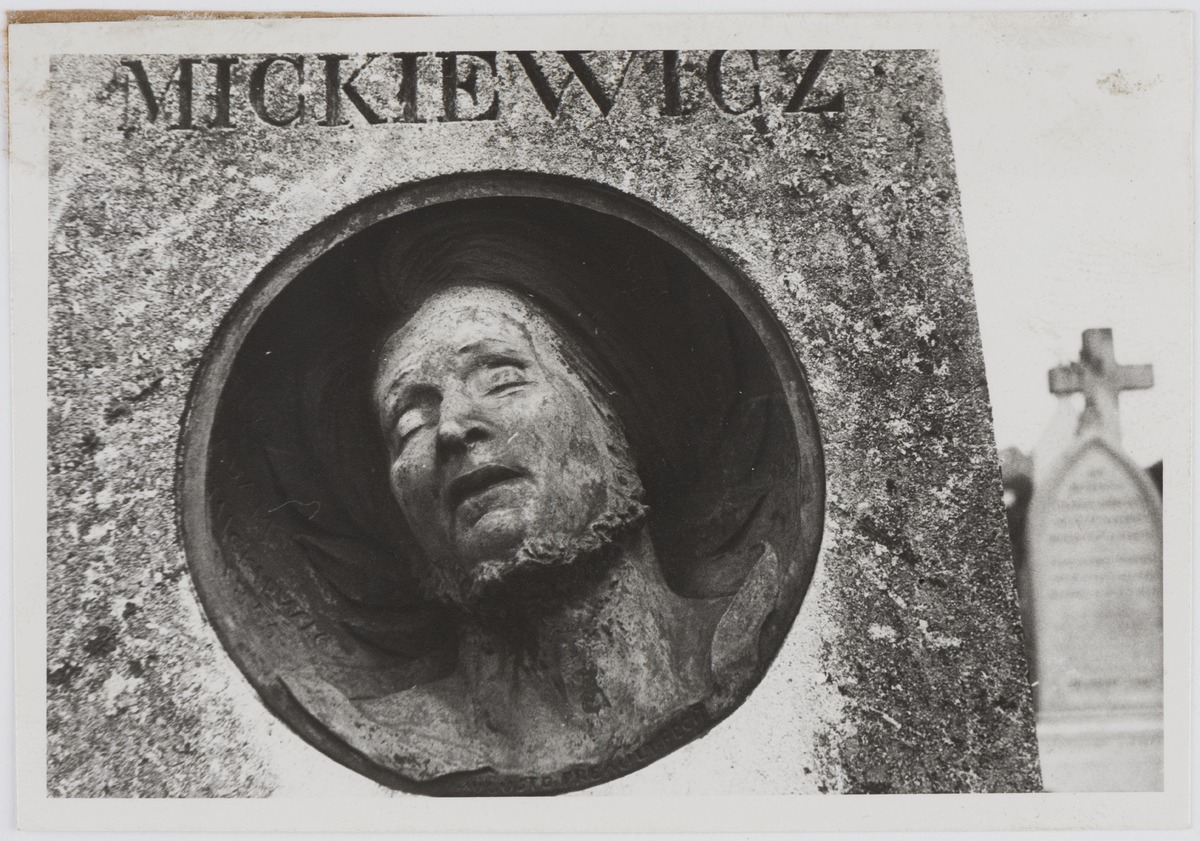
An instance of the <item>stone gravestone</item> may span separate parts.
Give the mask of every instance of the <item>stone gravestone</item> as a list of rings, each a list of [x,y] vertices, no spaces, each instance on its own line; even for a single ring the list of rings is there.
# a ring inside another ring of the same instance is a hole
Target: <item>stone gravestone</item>
[[[1110,329],[1085,331],[1080,362],[1050,371],[1050,390],[1058,395],[1083,391],[1086,403],[1076,440],[1047,470],[1047,478],[1035,487],[1029,518],[1030,587],[1040,743],[1045,787],[1052,791],[1162,790],[1162,516],[1160,495],[1144,472],[1121,451],[1117,401],[1120,390],[1152,386],[1150,366],[1117,366]]]
[[[1039,783],[1030,696],[948,129],[934,56],[927,53],[790,50],[223,55],[56,55],[50,67],[51,174],[48,786],[56,797],[162,797],[422,793],[879,793],[1037,790]],[[489,447],[505,455],[461,468]]]

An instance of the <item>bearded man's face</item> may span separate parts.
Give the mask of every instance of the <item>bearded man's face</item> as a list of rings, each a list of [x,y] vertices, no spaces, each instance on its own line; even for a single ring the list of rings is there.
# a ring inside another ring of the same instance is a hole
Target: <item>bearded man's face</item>
[[[428,569],[420,571],[431,596],[465,605],[502,590],[505,579],[520,579],[533,568],[567,565],[595,552],[642,515],[639,486],[618,427],[604,415],[607,409],[562,352],[564,338],[536,308],[510,292],[486,285],[451,287],[433,296],[383,344],[373,392],[390,459],[389,484],[410,528],[427,555]]]

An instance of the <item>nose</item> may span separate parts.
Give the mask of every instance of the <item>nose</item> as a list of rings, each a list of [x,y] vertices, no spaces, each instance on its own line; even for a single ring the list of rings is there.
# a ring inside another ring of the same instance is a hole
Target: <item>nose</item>
[[[437,442],[439,453],[444,456],[467,450],[473,445],[492,438],[492,432],[489,424],[479,411],[476,403],[466,394],[451,392],[443,395],[437,432]]]

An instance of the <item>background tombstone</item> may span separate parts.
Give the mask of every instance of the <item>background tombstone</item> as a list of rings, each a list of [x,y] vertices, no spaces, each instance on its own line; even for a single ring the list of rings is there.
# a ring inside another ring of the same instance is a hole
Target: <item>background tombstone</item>
[[[1023,594],[1031,612],[1038,708],[1038,731],[1046,790],[1069,791],[1159,790],[1162,784],[1162,498],[1146,474],[1121,451],[1117,398],[1120,390],[1152,386],[1150,366],[1117,366],[1110,329],[1085,331],[1080,362],[1050,371],[1050,388],[1056,395],[1083,391],[1086,403],[1074,442],[1044,467],[1033,494],[1028,521],[1029,591]]]
[[[935,56],[921,51],[838,52],[798,50],[242,56],[57,55],[50,67],[50,349],[47,702],[48,789],[58,797],[146,797],[388,795],[392,791],[334,761],[294,732],[234,662],[246,653],[215,590],[196,575],[178,526],[190,495],[176,492],[180,428],[211,407],[191,400],[198,369],[209,371],[236,318],[255,318],[284,284],[350,234],[339,226],[383,196],[413,196],[453,178],[501,172],[568,179],[678,225],[723,257],[738,293],[768,314],[757,326],[779,339],[774,353],[804,369],[817,419],[826,480],[819,562],[799,614],[771,625],[784,644],[743,706],[676,752],[596,790],[602,793],[880,793],[1036,790],[1040,786],[1029,685],[1001,504],[1001,489],[949,133]],[[318,623],[268,575],[248,581],[227,565],[226,585],[260,595],[280,638],[300,636]],[[286,537],[282,524],[310,511],[262,505],[262,539]],[[234,491],[251,485],[231,469],[223,476]],[[232,536],[232,513],[217,523]]]

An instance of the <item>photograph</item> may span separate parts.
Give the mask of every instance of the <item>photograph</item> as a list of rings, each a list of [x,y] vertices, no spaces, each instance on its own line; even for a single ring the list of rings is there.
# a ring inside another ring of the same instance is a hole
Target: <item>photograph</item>
[[[7,13],[16,827],[25,830],[672,831],[1184,829],[1192,819],[1193,18],[1189,12],[381,16],[100,11]]]

